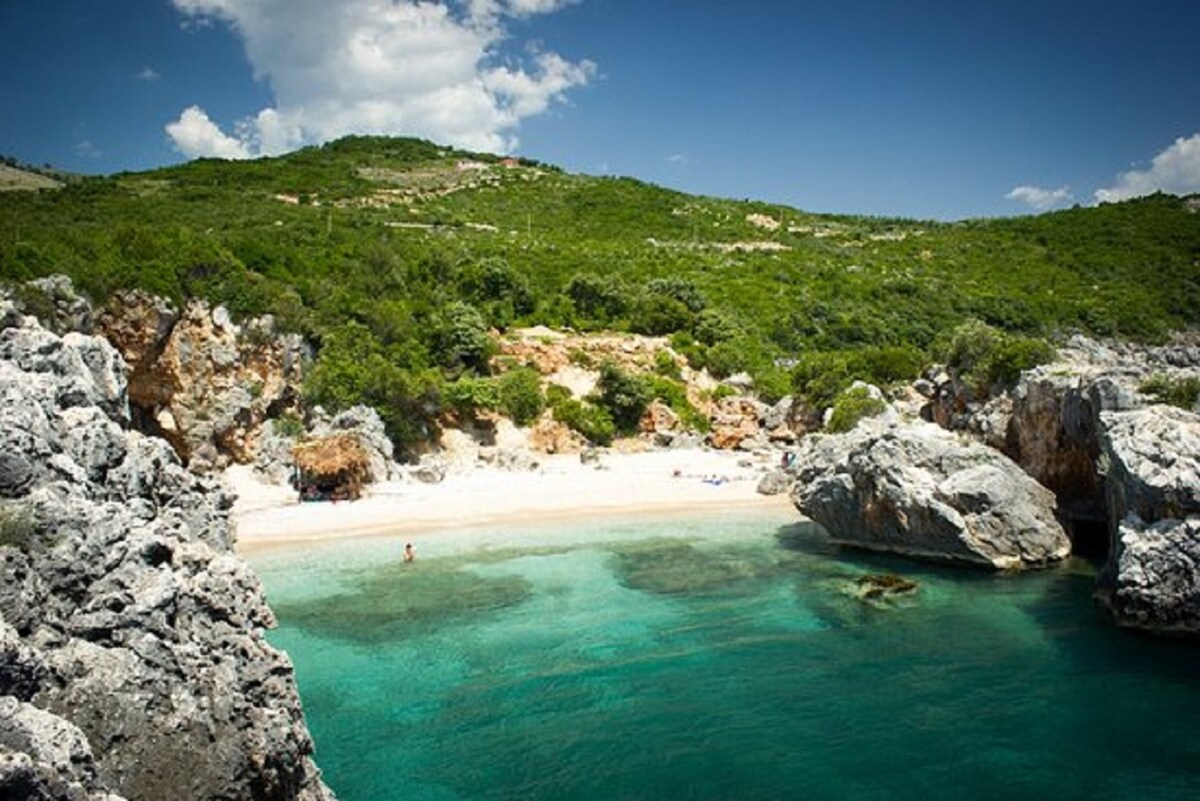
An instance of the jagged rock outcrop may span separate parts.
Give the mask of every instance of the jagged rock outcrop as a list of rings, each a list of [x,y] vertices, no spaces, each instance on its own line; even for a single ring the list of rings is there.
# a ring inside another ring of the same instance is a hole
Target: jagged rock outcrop
[[[847,434],[808,437],[796,459],[793,499],[799,510],[823,526],[836,541],[866,548],[1003,569],[1043,565],[1067,557],[1071,545],[1054,515],[1054,496],[1003,455],[932,424],[877,420],[865,421]]]
[[[1109,558],[1098,585],[1097,597],[1110,609],[1119,625],[1164,633],[1200,634],[1200,415],[1167,406],[1153,406],[1135,411],[1102,414],[1102,437],[1111,541]]]
[[[403,476],[403,470],[395,463],[393,445],[386,432],[385,426],[375,409],[359,404],[330,417],[320,406],[312,411],[312,422],[306,430],[294,430],[295,421],[288,423],[277,420],[268,421],[263,427],[258,442],[254,469],[274,483],[285,484],[294,477],[295,461],[292,450],[298,442],[349,434],[354,436],[369,458],[370,481],[394,480]]]
[[[5,534],[0,552],[0,797],[67,798],[191,799],[330,799],[311,758],[312,742],[304,722],[290,664],[262,635],[274,623],[257,578],[231,551],[230,499],[215,482],[187,470],[167,443],[129,429],[123,361],[104,339],[73,334],[57,337],[0,302],[0,451],[6,457],[2,495]]]
[[[43,326],[55,333],[62,334],[73,332],[92,334],[94,323],[94,312],[91,302],[85,297],[77,292],[70,278],[62,273],[29,280],[19,287],[11,299],[20,312],[37,317]]]
[[[137,291],[116,295],[98,321],[98,330],[118,348],[130,368],[129,399],[139,428],[164,436],[187,463],[200,468],[222,467],[231,461],[244,464],[253,460],[260,427],[268,415],[290,405],[297,398],[301,377],[303,345],[298,338],[275,335],[269,317],[237,327],[222,307],[210,308],[204,301],[192,300],[178,313],[168,301]]]

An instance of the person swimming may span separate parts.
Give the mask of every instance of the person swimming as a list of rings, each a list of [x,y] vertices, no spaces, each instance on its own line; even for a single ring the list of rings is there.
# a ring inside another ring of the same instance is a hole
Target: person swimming
[[[405,544],[404,553],[404,562],[414,562],[416,557],[415,549],[411,542]]]

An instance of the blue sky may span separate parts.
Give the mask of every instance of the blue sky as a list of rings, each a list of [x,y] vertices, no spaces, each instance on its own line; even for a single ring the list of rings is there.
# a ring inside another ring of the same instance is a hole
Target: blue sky
[[[690,192],[771,201],[811,210],[946,219],[1015,214],[1155,191],[1200,192],[1200,71],[1195,68],[1200,15],[1198,0],[795,0],[791,2],[648,0],[464,0],[448,4],[392,0],[0,0],[0,153],[90,174],[142,169],[201,155],[248,157],[279,152],[352,132],[411,134],[478,149],[512,151],[581,172],[629,175]]]

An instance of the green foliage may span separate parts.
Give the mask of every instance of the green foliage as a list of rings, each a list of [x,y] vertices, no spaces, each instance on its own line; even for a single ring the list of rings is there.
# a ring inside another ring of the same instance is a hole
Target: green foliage
[[[1051,360],[1054,356],[1054,348],[1044,340],[1007,333],[980,321],[968,320],[949,332],[943,340],[935,346],[935,352],[946,364],[950,370],[964,381],[977,393],[985,395],[992,386],[1010,384],[1018,378],[1021,372]]]
[[[303,419],[293,412],[284,412],[273,420],[272,425],[274,432],[283,437],[297,438],[301,436],[305,433],[306,429]]]
[[[613,420],[606,409],[574,399],[569,389],[552,383],[546,390],[546,398],[555,419],[579,433],[594,445],[607,445],[611,444],[615,431]]]
[[[872,396],[869,390],[863,386],[855,386],[842,391],[835,400],[826,429],[833,433],[842,433],[853,429],[862,419],[880,414],[887,408],[886,403],[881,399]]]
[[[881,347],[867,347],[849,351],[812,352],[801,355],[792,371],[792,389],[798,397],[812,408],[825,408],[833,404],[834,400],[856,380],[879,386],[885,386],[916,378],[925,364],[926,358],[912,346],[885,346]]]
[[[498,380],[500,407],[519,425],[528,425],[536,420],[546,406],[546,399],[542,393],[540,376],[536,369],[522,367],[504,373]]]
[[[1144,381],[1139,387],[1140,391],[1154,398],[1156,402],[1167,404],[1186,410],[1192,410],[1200,406],[1200,377],[1190,376],[1171,377],[1163,374],[1155,374]]]
[[[487,325],[477,308],[461,301],[454,301],[435,319],[432,347],[432,354],[439,364],[456,371],[465,369],[484,374],[487,369],[487,361],[494,352],[494,345],[488,333]]]
[[[493,411],[501,408],[501,395],[498,381],[489,377],[476,377],[467,375],[460,378],[447,386],[444,393],[445,402],[462,417],[466,419],[474,418],[477,413],[483,411]]]
[[[12,503],[0,502],[0,547],[11,547],[23,551],[27,551],[33,546],[36,533],[36,526],[32,513],[25,507]]]
[[[597,393],[596,398],[597,404],[607,410],[618,432],[624,434],[631,434],[636,432],[641,419],[654,396],[651,388],[646,380],[626,372],[612,362],[605,362],[601,367],[596,389]]]
[[[645,294],[637,299],[630,311],[629,327],[634,332],[652,336],[659,336],[690,328],[693,320],[693,314],[685,304],[673,297],[657,294]]]
[[[666,350],[658,350],[655,355],[655,361],[654,370],[657,375],[677,380],[681,379],[682,375],[680,366],[672,354]]]
[[[318,360],[306,378],[305,393],[308,400],[335,412],[360,403],[371,405],[378,410],[391,437],[403,449],[430,437],[440,408],[441,376],[429,370],[410,370],[401,366],[398,359],[390,358],[383,345],[361,323],[349,322],[328,334],[324,339]]]
[[[624,314],[627,308],[628,291],[620,279],[609,276],[600,276],[583,272],[572,277],[565,287],[565,293],[582,319],[603,323],[611,322]]]
[[[686,387],[679,381],[664,376],[657,375],[649,377],[645,380],[653,397],[668,405],[679,417],[683,425],[693,431],[706,432],[710,430],[711,424],[707,417],[699,412],[687,397]]]

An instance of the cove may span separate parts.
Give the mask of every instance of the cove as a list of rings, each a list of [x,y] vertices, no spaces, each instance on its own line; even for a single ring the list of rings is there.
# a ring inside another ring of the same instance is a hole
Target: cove
[[[1096,798],[1179,799],[1200,797],[1200,700],[1194,644],[1136,636],[1112,627],[1090,600],[1095,567],[1079,560],[1045,572],[1011,575],[953,570],[835,548],[811,525],[794,523],[784,510],[748,514],[593,522],[423,535],[416,564],[401,562],[402,539],[351,540],[252,558],[281,624],[270,639],[291,654],[324,778],[341,799],[760,799]],[[858,576],[895,572],[920,583],[916,593],[865,601],[856,590]]]

